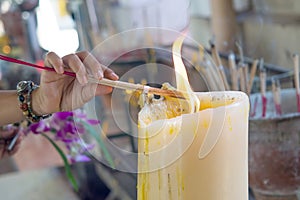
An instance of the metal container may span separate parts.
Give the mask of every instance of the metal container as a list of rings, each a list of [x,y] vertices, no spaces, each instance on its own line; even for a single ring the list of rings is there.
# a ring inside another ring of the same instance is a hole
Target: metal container
[[[300,189],[300,115],[297,111],[295,89],[284,89],[281,94],[283,114],[280,116],[276,115],[275,112],[272,93],[267,93],[267,97],[268,101],[267,106],[267,113],[266,118],[261,118],[261,112],[262,108],[261,103],[261,98],[260,94],[254,94],[250,97],[252,108],[256,107],[256,114],[250,118],[249,127],[249,178],[250,186],[252,189],[257,200],[295,200],[300,199],[299,195]]]

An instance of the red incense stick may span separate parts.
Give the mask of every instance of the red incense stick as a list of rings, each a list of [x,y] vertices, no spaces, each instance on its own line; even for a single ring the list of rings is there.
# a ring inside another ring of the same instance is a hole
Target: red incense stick
[[[266,115],[267,104],[266,91],[266,71],[264,67],[263,68],[264,63],[263,59],[261,59],[260,64],[260,86],[262,101],[262,117],[265,117]]]
[[[267,100],[266,96],[262,96],[262,116],[263,118],[266,117],[266,112],[267,104]]]
[[[34,64],[20,60],[6,56],[0,54],[0,59],[3,60],[10,62],[16,63],[18,64],[30,66],[36,68],[45,70],[50,71],[56,71],[54,70],[56,69],[47,67]],[[76,74],[73,72],[64,71],[64,73],[63,74],[74,77],[76,77]]]
[[[256,111],[258,103],[258,97],[256,97],[254,101],[254,105],[252,111],[250,115],[250,117],[254,117],[256,115]]]

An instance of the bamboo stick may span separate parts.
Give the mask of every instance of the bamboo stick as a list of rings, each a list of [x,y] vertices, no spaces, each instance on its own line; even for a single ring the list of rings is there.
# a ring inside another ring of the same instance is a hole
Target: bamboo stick
[[[243,92],[247,93],[248,78],[248,65],[243,63],[242,64],[242,68],[241,66],[243,74],[241,75],[243,75],[244,83],[244,91]]]
[[[221,59],[218,52],[216,47],[214,43],[212,41],[211,43],[211,47],[212,55],[216,63],[218,69],[218,73],[219,72],[223,82],[225,90],[230,90],[230,89],[226,75],[224,70],[224,66],[222,64]]]
[[[164,96],[168,96],[178,98],[184,98],[183,93],[179,91],[175,90],[167,90],[151,87],[139,84],[135,84],[127,82],[119,81],[115,81],[103,78],[98,80],[98,79],[93,78],[89,77],[88,79],[90,83],[95,83],[112,87],[120,89],[129,90],[137,90],[142,92],[146,92],[146,93],[159,95]]]
[[[272,89],[273,97],[275,108],[276,115],[280,115],[282,114],[281,103],[281,92],[280,83],[278,79],[272,79]]]
[[[244,55],[241,45],[237,42],[235,42],[236,46],[237,46],[240,57],[240,63],[244,63]]]
[[[230,71],[231,77],[231,88],[232,90],[237,91],[239,89],[238,86],[238,75],[237,68],[235,60],[235,55],[234,53],[230,53],[228,57]]]
[[[241,65],[238,69],[239,78],[240,82],[240,90],[243,92],[247,91],[246,90],[245,79],[244,75],[243,68]]]
[[[261,63],[260,67],[261,65],[260,72],[260,88],[262,100],[262,117],[265,117],[266,115],[267,102],[266,93],[266,72],[265,68],[261,67],[263,66],[263,59]]]
[[[240,56],[240,60],[238,64],[239,68],[239,70],[241,70],[239,74],[240,75],[240,79],[241,91],[245,92],[246,93],[247,93],[248,77],[248,67],[249,66],[245,65],[244,60],[244,56],[243,51],[241,45],[237,42],[235,42],[235,46],[236,45]]]
[[[254,59],[254,61],[251,68],[249,81],[247,85],[247,94],[250,95],[252,90],[253,84],[253,83],[257,69],[257,66],[259,62],[257,58],[255,61]]]

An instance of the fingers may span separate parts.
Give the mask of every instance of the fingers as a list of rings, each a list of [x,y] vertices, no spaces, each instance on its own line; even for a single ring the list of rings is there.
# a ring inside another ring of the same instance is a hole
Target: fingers
[[[87,83],[88,81],[88,74],[89,74],[99,79],[105,77],[109,79],[116,80],[119,78],[112,70],[100,64],[94,56],[88,52],[84,51],[80,52],[75,53],[77,54],[70,54],[65,56],[61,58],[55,53],[53,52],[49,52],[46,56],[45,61],[45,65],[49,67],[53,67],[57,73],[62,74],[64,73],[64,66],[65,66],[69,67],[72,71],[76,73],[76,77],[79,83],[83,85]]]
[[[15,145],[11,151],[8,151],[8,153],[10,156],[15,154],[16,153],[17,153],[21,146],[21,143],[23,139],[23,135],[22,135],[20,136],[19,136],[17,140]]]
[[[118,75],[115,74],[113,70],[110,69],[105,66],[101,65],[95,57],[91,54],[85,51],[81,52],[76,53],[76,54],[83,62],[87,69],[88,73],[97,78],[100,79],[104,77],[113,80],[117,80],[119,79]],[[112,88],[108,86],[104,86],[98,85],[97,88],[95,96],[96,95],[101,95],[110,93],[112,90]]]
[[[102,77],[108,78],[113,80],[117,80],[119,77],[112,70],[105,66],[101,65],[98,61],[91,53],[84,51],[76,53],[76,54],[83,62],[87,69],[89,73],[99,79],[104,78]]]
[[[1,130],[0,133],[1,142],[0,145],[0,158],[6,157],[7,156],[11,156],[15,154],[20,148],[21,142],[23,139],[23,135],[20,135],[17,139],[15,144],[11,150],[8,150],[8,148],[12,141],[14,137],[18,132],[17,129],[11,129],[7,130]]]
[[[103,78],[103,69],[101,65],[92,54],[89,53],[85,51],[81,52],[76,53],[76,54],[83,62],[86,67],[88,72],[92,75],[99,79]]]
[[[114,73],[114,71],[108,68],[106,68],[104,72],[104,77],[105,77],[112,80],[118,80],[119,78],[119,76],[118,75]]]
[[[72,71],[76,73],[76,77],[79,83],[83,85],[88,83],[87,74],[86,69],[83,63],[79,57],[75,54],[70,54],[68,55],[67,55],[62,58],[63,62],[63,64],[69,67]]]
[[[62,59],[55,53],[54,52],[50,52],[46,54],[45,60],[44,63],[45,61],[45,66],[52,67],[54,68],[57,73],[62,74],[63,74],[64,70],[63,63]]]
[[[72,71],[76,73],[76,77],[79,83],[82,84],[86,84],[87,82],[86,71],[84,66],[79,57],[75,54],[71,54],[67,55],[62,58],[60,58],[57,54],[53,52],[50,52],[46,54],[45,61],[45,66],[52,67],[53,67],[58,74],[63,74],[65,69],[64,70],[64,66],[68,66]]]
[[[4,140],[9,139],[10,139],[14,137],[17,133],[15,130],[16,129],[11,128],[13,129],[1,130],[0,133],[0,139],[6,139]]]

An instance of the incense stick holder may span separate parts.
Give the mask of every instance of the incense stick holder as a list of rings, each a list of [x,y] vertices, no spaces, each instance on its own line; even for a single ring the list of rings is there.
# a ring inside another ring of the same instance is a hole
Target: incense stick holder
[[[251,95],[250,98],[251,105],[257,104],[256,110],[251,112],[256,114],[250,117],[249,126],[249,182],[255,196],[255,200],[296,200],[300,198],[297,195],[300,184],[299,174],[300,166],[299,158],[300,152],[300,136],[299,132],[300,128],[300,115],[297,111],[297,101],[295,89],[283,89],[281,92],[281,98],[283,103],[281,106],[282,115],[278,115],[276,111],[276,104],[274,104],[273,97],[271,92],[267,92],[265,96],[269,102],[266,106],[266,113],[265,117],[262,117],[262,101],[260,93]]]

